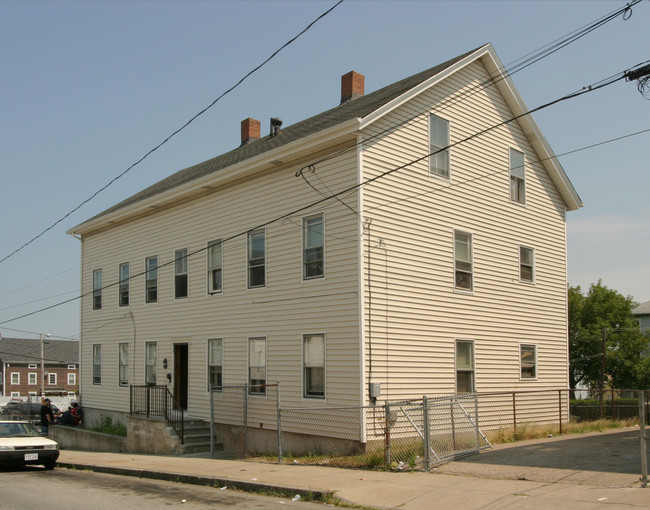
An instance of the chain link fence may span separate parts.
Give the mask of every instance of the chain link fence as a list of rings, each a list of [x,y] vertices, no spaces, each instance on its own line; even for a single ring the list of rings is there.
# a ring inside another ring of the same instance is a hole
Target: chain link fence
[[[378,467],[400,470],[428,470],[437,465],[475,453],[491,446],[490,441],[526,439],[533,432],[566,433],[572,423],[597,419],[628,419],[650,421],[650,405],[647,392],[608,390],[602,393],[563,389],[556,390],[481,393],[397,401],[371,406],[288,407],[280,404],[280,384],[265,385],[264,394],[253,394],[247,385],[212,388],[212,455],[221,458],[258,457],[281,463],[295,462],[350,467]]]

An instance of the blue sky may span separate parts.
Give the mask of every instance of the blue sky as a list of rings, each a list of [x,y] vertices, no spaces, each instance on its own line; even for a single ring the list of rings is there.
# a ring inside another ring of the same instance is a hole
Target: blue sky
[[[209,104],[331,6],[336,1],[0,1],[0,50],[2,75],[0,101],[0,166],[2,209],[0,260],[14,251],[92,195]],[[505,65],[625,5],[619,1],[395,1],[347,0],[159,150],[65,220],[0,265],[0,323],[79,295],[80,242],[65,231],[171,173],[239,146],[241,121],[249,116],[261,120],[263,135],[268,132],[268,118],[278,116],[289,125],[339,104],[340,76],[353,69],[365,75],[367,93],[491,41]],[[650,163],[650,132],[560,157],[560,161],[586,206],[568,214],[569,284],[585,287],[598,280],[639,302],[650,301]],[[636,5],[629,20],[619,17],[512,78],[530,109],[649,60],[647,33],[650,22],[650,1]],[[557,155],[650,128],[650,105],[633,83],[621,82],[538,112],[534,117]],[[79,301],[73,302],[0,325],[2,336],[38,337],[38,333],[51,333],[55,339],[79,337]]]

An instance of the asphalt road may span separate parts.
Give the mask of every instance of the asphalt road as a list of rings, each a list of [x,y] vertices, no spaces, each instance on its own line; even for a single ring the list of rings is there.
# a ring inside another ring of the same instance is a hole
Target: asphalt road
[[[20,470],[0,470],[0,510],[15,510],[43,508],[49,510],[69,510],[73,508],[83,508],[97,510],[158,510],[162,507],[178,506],[186,510],[211,508],[218,509],[244,509],[287,510],[291,508],[299,510],[322,509],[324,505],[287,499],[200,486],[107,474],[58,468],[50,472],[39,467],[30,467]]]

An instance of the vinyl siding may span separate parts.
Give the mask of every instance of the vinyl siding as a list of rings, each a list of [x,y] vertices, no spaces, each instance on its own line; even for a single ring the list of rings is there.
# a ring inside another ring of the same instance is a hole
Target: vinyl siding
[[[369,256],[365,239],[364,275],[371,271],[370,286],[365,282],[366,367],[373,368],[372,381],[382,383],[382,400],[455,393],[455,339],[474,340],[476,389],[481,391],[537,389],[567,387],[566,294],[566,255],[564,203],[523,132],[514,122],[450,148],[451,180],[428,177],[428,157],[363,187],[364,217],[371,219]],[[368,126],[365,138],[397,124],[402,124],[368,145],[363,155],[363,179],[368,179],[428,154],[428,112],[449,120],[452,144],[513,116],[495,87],[477,87],[489,77],[481,61],[477,61]],[[454,291],[454,229],[472,233],[474,290],[470,293]],[[526,153],[526,206],[510,202],[509,147]],[[519,343],[538,345],[538,379],[523,381],[519,378]],[[519,282],[519,245],[535,248],[535,284]]]
[[[206,418],[210,415],[207,387],[207,338],[224,338],[224,384],[242,384],[247,382],[248,337],[267,337],[267,382],[280,381],[283,403],[295,405],[359,404],[359,345],[357,253],[358,217],[338,201],[333,200],[266,226],[266,288],[247,289],[247,240],[245,231],[317,200],[320,196],[295,174],[299,162],[251,180],[222,188],[194,200],[83,238],[83,288],[86,293],[92,291],[92,270],[102,268],[105,286],[117,281],[119,264],[129,261],[133,279],[130,286],[130,307],[118,307],[118,285],[104,289],[102,310],[92,311],[92,292],[83,301],[82,362],[89,368],[83,372],[82,387],[85,402],[99,403],[109,410],[128,411],[128,388],[118,387],[118,342],[129,342],[131,349],[131,384],[144,384],[144,343],[158,341],[157,383],[167,384],[166,373],[173,373],[173,343],[187,343],[189,359],[189,415]],[[327,339],[326,364],[326,399],[302,399],[302,334],[323,333]],[[302,217],[322,212],[325,219],[325,278],[302,281]],[[329,193],[356,184],[356,153],[352,151],[317,166],[318,180],[311,174],[315,186]],[[223,238],[223,290],[221,294],[209,295],[207,288],[207,242]],[[189,251],[189,298],[174,300],[174,253],[183,247]],[[145,303],[144,273],[145,257],[158,256],[158,303]],[[102,386],[92,384],[92,347],[93,343],[102,343]],[[357,194],[344,198],[352,208],[357,209]],[[168,370],[161,368],[164,357],[168,360]]]

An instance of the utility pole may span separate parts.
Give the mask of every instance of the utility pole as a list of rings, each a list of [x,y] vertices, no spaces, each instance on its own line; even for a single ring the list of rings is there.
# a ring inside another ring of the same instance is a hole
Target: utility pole
[[[601,354],[600,380],[600,394],[599,398],[600,408],[600,418],[602,421],[603,415],[603,407],[605,384],[604,386],[605,378],[605,359],[606,349],[607,327],[602,327]]]
[[[44,385],[45,387],[45,381],[44,358],[44,337],[50,337],[52,334],[44,334],[40,333],[40,364],[41,368],[40,381],[40,390],[41,398],[45,397]]]

